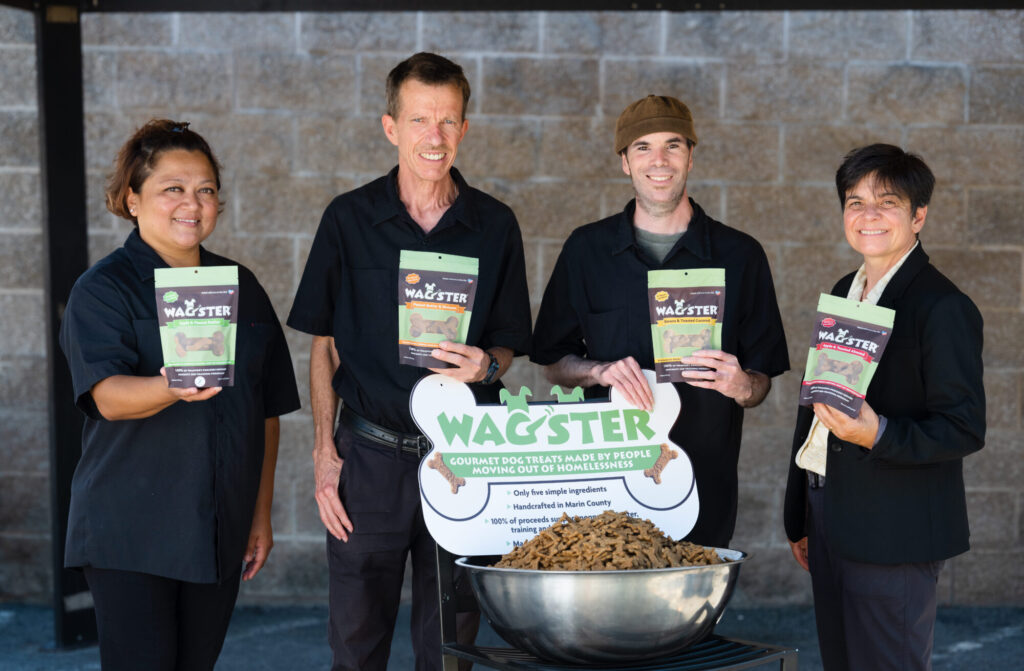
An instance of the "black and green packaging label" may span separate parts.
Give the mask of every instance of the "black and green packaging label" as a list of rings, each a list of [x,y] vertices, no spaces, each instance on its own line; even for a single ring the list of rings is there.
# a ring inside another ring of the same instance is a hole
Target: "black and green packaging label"
[[[398,290],[399,358],[400,363],[412,366],[431,368],[447,368],[451,366],[430,355],[445,340],[460,343],[466,343],[476,290],[479,266],[477,258],[431,252],[418,252],[402,250],[400,256]]]
[[[156,304],[164,363],[169,386],[179,388],[233,386],[234,374],[238,295],[238,266],[211,266],[155,269]]]
[[[823,403],[838,409],[851,417],[857,417],[863,404],[866,392],[890,337],[895,311],[868,303],[855,301],[821,293],[818,304],[816,319],[800,394],[800,405]]]
[[[721,268],[681,270],[657,270],[648,272],[648,299],[656,376],[658,382],[682,382],[688,371],[705,370],[709,368],[683,363],[682,359],[701,349],[721,349],[725,296],[725,270]]]

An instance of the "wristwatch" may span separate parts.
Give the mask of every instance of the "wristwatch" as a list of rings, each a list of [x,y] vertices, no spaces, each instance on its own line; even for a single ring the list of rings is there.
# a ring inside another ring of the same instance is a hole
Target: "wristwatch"
[[[496,357],[491,352],[486,352],[490,360],[485,376],[480,383],[486,385],[494,382],[494,378],[500,368],[500,364]]]

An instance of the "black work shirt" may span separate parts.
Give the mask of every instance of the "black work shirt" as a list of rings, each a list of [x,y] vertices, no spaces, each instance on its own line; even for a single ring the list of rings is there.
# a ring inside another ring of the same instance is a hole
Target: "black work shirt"
[[[239,294],[235,360],[235,386],[226,388],[209,400],[191,403],[178,402],[145,419],[109,421],[100,416],[91,394],[93,385],[113,375],[157,376],[163,363],[156,309],[154,269],[168,266],[133,230],[123,246],[95,264],[78,279],[71,293],[61,325],[60,341],[71,370],[77,405],[85,414],[82,455],[73,477],[65,565],[137,571],[186,581],[209,583],[231,575],[243,560],[261,476],[265,445],[265,421],[300,407],[287,342],[267,296],[250,270],[239,265]],[[202,266],[238,265],[233,261],[200,249]]]
[[[405,250],[437,252],[478,258],[480,269],[466,344],[486,349],[500,345],[521,354],[529,348],[531,318],[520,229],[512,211],[494,198],[468,185],[455,168],[450,171],[459,195],[434,228],[426,234],[409,215],[397,192],[397,166],[387,175],[334,199],[322,216],[287,323],[290,327],[317,336],[333,336],[341,362],[332,382],[334,390],[352,410],[371,421],[401,432],[419,433],[409,411],[409,393],[417,380],[431,371],[398,363],[398,280],[400,251]],[[497,402],[498,385],[471,385],[480,401]]]
[[[751,236],[714,221],[692,199],[693,215],[687,229],[661,264],[648,257],[636,243],[633,225],[635,201],[631,201],[621,213],[576,229],[566,241],[545,291],[534,334],[532,360],[543,365],[553,364],[570,354],[599,361],[616,361],[632,355],[643,369],[655,369],[647,291],[648,271],[658,269],[725,268],[726,281],[721,350],[735,355],[742,367],[776,377],[789,368],[787,347],[768,262],[761,245]],[[675,382],[681,401],[681,412],[670,433],[671,440],[685,449],[693,464],[700,500],[700,513],[688,540],[724,548],[729,542],[735,525],[737,493],[737,468],[744,410],[733,400],[717,392]],[[585,390],[588,397],[607,395],[608,390],[598,386]]]

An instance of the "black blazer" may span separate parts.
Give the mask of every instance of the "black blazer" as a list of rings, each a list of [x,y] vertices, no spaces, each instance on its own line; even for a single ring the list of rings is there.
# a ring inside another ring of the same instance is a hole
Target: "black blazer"
[[[982,355],[983,319],[972,301],[928,262],[928,257],[919,244],[896,273],[880,297],[878,305],[896,310],[890,339],[866,395],[866,402],[889,423],[872,451],[829,435],[825,487],[825,522],[831,546],[847,559],[884,564],[941,560],[969,550],[969,531],[962,471],[962,458],[984,446],[985,408]],[[812,408],[801,406],[798,411],[785,502],[785,527],[788,538],[794,542],[806,536],[806,473],[794,464],[795,453],[806,438],[813,416]],[[845,297],[854,278],[852,272],[837,283],[831,294]]]

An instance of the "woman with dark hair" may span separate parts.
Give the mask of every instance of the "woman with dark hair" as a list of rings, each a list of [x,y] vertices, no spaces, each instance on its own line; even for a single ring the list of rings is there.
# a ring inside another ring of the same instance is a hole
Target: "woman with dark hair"
[[[859,414],[853,418],[823,403],[799,408],[785,502],[785,528],[795,558],[811,575],[821,657],[825,670],[929,670],[936,611],[936,585],[944,560],[968,550],[970,544],[961,459],[983,447],[985,431],[985,397],[982,382],[982,318],[973,302],[931,264],[917,237],[924,225],[934,184],[932,172],[920,158],[891,145],[877,144],[849,153],[835,176],[846,240],[865,259],[859,270],[842,278],[832,289],[833,296],[872,303],[895,311],[889,340],[869,386]],[[821,459],[802,460],[806,451],[817,452]]]
[[[212,669],[221,649],[241,579],[252,579],[263,566],[273,543],[270,516],[281,416],[300,407],[285,337],[266,294],[250,270],[200,247],[215,227],[221,202],[219,164],[205,140],[183,123],[154,119],[138,130],[121,149],[107,187],[107,208],[136,225],[123,246],[99,261],[75,282],[62,320],[60,342],[71,369],[77,405],[86,416],[81,459],[74,474],[64,565],[82,568],[94,598],[103,669],[189,671]],[[238,297],[234,387],[172,389],[166,380],[156,312],[154,272],[157,268],[238,265]]]

